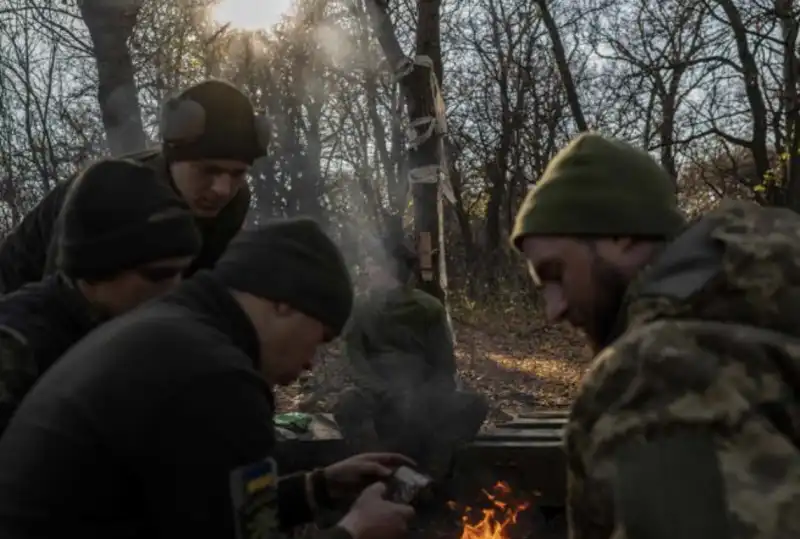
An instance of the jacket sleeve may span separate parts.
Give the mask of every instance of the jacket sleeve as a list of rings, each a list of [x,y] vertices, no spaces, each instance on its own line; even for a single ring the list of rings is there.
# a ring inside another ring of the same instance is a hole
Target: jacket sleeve
[[[588,471],[582,459],[585,454],[584,444],[586,437],[581,425],[573,423],[568,426],[566,440],[567,466],[567,515],[569,522],[569,539],[610,539],[614,529],[614,523],[610,516],[613,512],[611,485],[615,470],[610,466],[613,462],[607,462],[607,468],[597,466]]]
[[[59,182],[24,218],[0,243],[0,294],[6,294],[18,289],[27,283],[41,280],[45,273],[49,249],[54,239],[56,224],[72,179],[64,182]]]
[[[596,358],[574,403],[566,437],[569,468],[568,507],[571,539],[604,539],[618,535],[633,539],[662,539],[674,537],[712,539],[746,536],[754,530],[766,537],[796,536],[800,498],[800,454],[796,445],[797,424],[787,419],[797,412],[795,379],[785,373],[796,373],[800,356],[788,339],[780,334],[753,327],[698,320],[658,321],[630,331]],[[785,492],[776,498],[764,493]]]
[[[35,383],[39,375],[39,370],[26,344],[15,334],[0,327],[0,435],[2,435],[24,396]]]
[[[214,539],[237,538],[237,528],[251,528],[261,531],[260,537],[268,537],[291,525],[311,520],[312,515],[299,474],[278,480],[277,473],[266,481],[265,493],[255,492],[253,500],[241,502],[237,497],[235,482],[239,472],[270,458],[275,443],[270,400],[263,384],[255,373],[243,371],[196,378],[186,385],[165,408],[139,471],[151,514],[156,514],[159,525],[158,537],[189,537]]]

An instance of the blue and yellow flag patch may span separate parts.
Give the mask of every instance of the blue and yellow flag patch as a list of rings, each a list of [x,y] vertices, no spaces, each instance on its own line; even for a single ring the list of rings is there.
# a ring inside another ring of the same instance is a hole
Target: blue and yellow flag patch
[[[276,477],[274,463],[271,463],[262,461],[248,466],[242,469],[243,478],[245,482],[245,489],[248,494],[252,494],[275,485]]]
[[[236,525],[237,539],[263,539],[274,537],[279,526],[278,519],[277,482],[278,478],[277,465],[271,457],[233,470],[230,475],[230,491]]]

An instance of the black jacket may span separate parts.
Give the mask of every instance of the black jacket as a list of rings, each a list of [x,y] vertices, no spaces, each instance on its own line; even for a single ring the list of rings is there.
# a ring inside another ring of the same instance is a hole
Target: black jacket
[[[56,253],[56,240],[60,224],[59,217],[69,188],[77,174],[64,181],[59,182],[0,243],[0,295],[11,292],[30,282],[36,282],[55,271]],[[225,249],[228,243],[243,225],[250,203],[249,189],[242,189],[226,207],[214,219],[197,219],[204,240],[203,248],[186,275],[192,274],[199,269],[212,267]],[[173,184],[160,149],[151,149],[126,156],[151,167],[167,182]]]
[[[23,402],[0,441],[0,538],[15,539],[62,537],[101,538],[153,538],[234,539],[235,532],[229,481],[234,470],[269,457],[275,447],[272,394],[257,370],[259,346],[253,325],[229,293],[204,271],[183,283],[175,292],[103,325],[74,347],[44,375]],[[276,513],[283,528],[311,519],[303,476],[290,476],[277,482],[278,503],[263,509]],[[334,527],[325,536],[349,537],[345,531]]]
[[[72,346],[103,321],[103,317],[94,311],[89,303],[70,281],[60,274],[54,274],[37,283],[30,283],[15,292],[0,298],[0,436],[22,399],[41,375],[45,372]]]

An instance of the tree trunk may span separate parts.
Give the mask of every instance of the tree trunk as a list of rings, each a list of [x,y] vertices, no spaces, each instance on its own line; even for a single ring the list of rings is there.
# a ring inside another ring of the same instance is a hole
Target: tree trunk
[[[439,168],[443,162],[442,135],[436,129],[430,130],[435,124],[423,120],[436,116],[437,101],[440,97],[437,90],[441,80],[442,68],[440,36],[440,0],[419,0],[416,39],[417,61],[409,62],[398,41],[383,0],[366,0],[366,6],[380,44],[390,64],[397,70],[408,114],[419,141],[409,152],[409,174],[412,181],[412,192],[417,245],[420,258],[420,288],[446,302],[446,277],[441,200],[441,176],[444,171]],[[430,58],[430,66],[420,59],[421,55]],[[403,72],[404,65],[411,69],[407,72]]]
[[[798,99],[798,71],[800,67],[795,51],[798,44],[798,33],[800,29],[796,13],[793,13],[793,0],[775,0],[776,11],[781,23],[783,46],[783,68],[785,140],[786,148],[782,158],[784,166],[784,176],[785,202],[787,206],[796,211],[800,211],[800,99]]]
[[[769,153],[767,146],[768,122],[766,105],[759,84],[759,67],[748,42],[748,30],[743,21],[739,10],[732,0],[716,0],[726,15],[733,34],[742,71],[746,95],[752,116],[751,124],[752,138],[749,146],[758,177],[763,179],[770,169]],[[775,197],[776,186],[772,185],[768,188],[771,200]]]
[[[578,131],[583,132],[588,130],[588,126],[581,106],[576,86],[569,65],[565,50],[560,35],[559,30],[547,4],[547,0],[537,0],[541,15],[552,44],[554,58],[563,84],[569,106],[573,116]]]
[[[91,37],[98,71],[98,98],[109,148],[113,156],[143,150],[147,145],[141,117],[141,112],[134,77],[134,69],[127,42],[133,31],[142,0],[129,0],[125,2],[110,0],[80,0],[78,3],[82,17]]]

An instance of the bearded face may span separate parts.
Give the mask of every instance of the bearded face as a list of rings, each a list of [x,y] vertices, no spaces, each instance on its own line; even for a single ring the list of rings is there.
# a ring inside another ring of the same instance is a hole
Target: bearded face
[[[626,247],[613,240],[587,240],[557,237],[529,237],[524,240],[522,245],[532,276],[540,289],[544,300],[547,319],[552,322],[565,321],[585,334],[595,350],[599,351],[615,337],[613,333],[625,292],[634,273],[624,259],[626,255]]]

